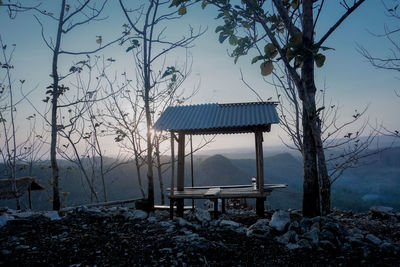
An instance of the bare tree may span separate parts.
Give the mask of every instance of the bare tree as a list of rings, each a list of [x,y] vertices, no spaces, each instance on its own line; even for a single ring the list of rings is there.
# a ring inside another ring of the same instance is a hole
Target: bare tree
[[[91,56],[86,56],[86,59],[80,61],[70,68],[76,70],[75,73],[76,80],[72,84],[77,94],[70,98],[65,97],[60,105],[61,107],[68,108],[68,114],[60,118],[61,127],[58,132],[62,138],[58,151],[61,156],[77,166],[84,178],[89,188],[90,196],[90,201],[94,200],[98,202],[100,199],[96,189],[98,181],[101,184],[103,200],[108,202],[106,180],[104,176],[121,163],[121,158],[117,156],[114,160],[105,160],[106,153],[103,144],[103,139],[110,135],[108,128],[103,119],[100,110],[104,108],[107,99],[115,96],[119,91],[108,90],[108,82],[106,78],[106,72],[115,60],[111,58],[105,59],[95,55],[93,60]],[[63,143],[64,139],[68,143]]]
[[[358,50],[361,55],[369,61],[371,65],[378,69],[393,71],[397,74],[400,70],[400,19],[399,6],[400,2],[397,0],[391,1],[381,0],[382,3],[385,9],[385,13],[388,18],[391,22],[394,22],[393,26],[384,25],[383,33],[371,33],[374,37],[385,39],[390,46],[389,50],[384,52],[387,54],[382,56],[381,51],[376,51],[370,52],[370,50],[362,45],[358,45]],[[382,125],[381,128],[383,129],[380,134],[396,137],[400,137],[399,129],[395,130],[388,129]],[[393,88],[394,92],[396,96],[400,98],[400,88]]]
[[[370,151],[369,149],[379,133],[374,127],[369,127],[369,120],[365,117],[368,106],[358,112],[357,108],[352,115],[343,116],[340,112],[340,104],[327,99],[327,90],[325,86],[316,93],[316,102],[318,109],[321,125],[321,130],[323,146],[325,153],[329,176],[331,184],[337,180],[343,173],[346,169],[353,168],[363,165],[368,157],[379,152],[379,149]],[[277,65],[272,74],[271,81],[264,78],[266,82],[274,87],[279,101],[278,109],[280,116],[280,125],[282,129],[290,139],[290,144],[281,138],[281,141],[289,148],[303,152],[303,146],[302,115],[303,113],[302,108],[295,84],[288,73],[286,68]],[[255,93],[255,90],[242,78],[242,79],[249,88]],[[344,117],[348,118],[343,121]]]
[[[12,62],[15,46],[11,50],[11,52],[7,53],[7,45],[3,41],[0,34],[0,42],[2,53],[3,64],[2,62],[1,68],[5,70],[5,77],[1,83],[0,100],[6,101],[0,108],[0,121],[2,126],[5,149],[5,153],[2,152],[5,165],[8,170],[8,175],[11,179],[11,187],[14,192],[16,200],[16,206],[18,210],[21,208],[19,197],[17,194],[16,178],[17,166],[17,151],[16,130],[15,121],[16,103],[13,92],[13,84],[11,76],[11,69],[13,69]],[[7,119],[11,119],[8,124]],[[8,116],[6,120],[6,112]]]
[[[65,74],[61,74],[59,67],[59,60],[61,56],[66,55],[75,56],[93,54],[115,43],[122,41],[126,35],[104,44],[102,36],[97,36],[98,47],[89,51],[70,51],[64,50],[62,44],[68,34],[75,31],[88,23],[105,19],[100,17],[108,0],[100,1],[89,0],[81,1],[72,1],[62,0],[59,5],[59,11],[52,12],[43,10],[40,5],[28,7],[19,3],[13,4],[5,4],[4,6],[8,9],[10,17],[15,17],[18,12],[33,11],[42,17],[34,16],[41,27],[41,35],[45,44],[52,52],[52,83],[47,89],[47,97],[43,101],[51,103],[50,118],[48,122],[51,127],[50,148],[50,159],[52,171],[53,201],[53,210],[60,210],[61,204],[59,190],[59,170],[57,162],[57,136],[59,131],[63,126],[58,123],[58,116],[61,108],[59,105],[59,98],[67,93],[69,88],[59,83],[77,70],[72,68]],[[42,19],[46,19],[53,23],[56,27],[56,31],[54,35],[46,36],[43,24]]]
[[[169,52],[177,48],[189,48],[192,42],[205,32],[200,29],[196,34],[190,26],[188,35],[176,40],[171,41],[166,38],[166,26],[169,22],[181,18],[177,11],[173,11],[165,9],[170,5],[169,1],[157,0],[144,1],[139,3],[135,3],[135,8],[131,9],[121,0],[119,2],[123,13],[128,22],[126,25],[126,32],[134,32],[134,37],[132,37],[130,46],[128,47],[127,52],[132,51],[138,63],[141,87],[139,89],[143,99],[146,124],[146,153],[148,192],[149,209],[153,209],[154,205],[153,154],[152,132],[151,128],[153,122],[152,118],[151,101],[152,92],[157,84],[161,83],[178,72],[174,67],[167,68],[164,73],[162,70],[156,70],[156,63],[160,61]]]

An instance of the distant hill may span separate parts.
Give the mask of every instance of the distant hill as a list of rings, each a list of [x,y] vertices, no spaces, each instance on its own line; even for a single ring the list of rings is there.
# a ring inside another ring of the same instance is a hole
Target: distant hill
[[[339,180],[332,185],[332,207],[338,207],[342,209],[351,209],[359,211],[365,210],[374,205],[385,205],[400,209],[400,151],[400,147],[394,147],[372,156],[367,160],[367,164],[354,169],[347,170]],[[267,199],[271,208],[300,208],[302,200],[302,167],[301,158],[287,152],[264,156],[264,163],[265,183],[283,183],[288,184],[288,188],[274,191]],[[234,159],[219,154],[211,156],[194,156],[194,185],[203,185],[251,184],[251,177],[256,176],[256,163],[254,158]],[[138,185],[138,175],[133,162],[129,162],[116,168],[106,176],[107,191],[109,200],[123,199],[141,197]],[[71,164],[65,161],[60,161],[61,186],[64,202],[67,206],[78,204],[90,203],[89,191],[85,181],[76,167],[71,168]],[[48,162],[42,162],[34,165],[32,175],[37,177],[39,182],[47,188],[45,192],[32,192],[35,209],[51,209],[51,204],[47,199],[51,198],[52,192],[50,180],[51,172]],[[185,168],[185,186],[191,186],[191,177],[190,162],[187,157]],[[160,203],[158,172],[154,172],[154,178],[156,203]],[[165,188],[170,186],[170,169],[166,169],[163,175],[164,184]],[[147,194],[146,168],[141,168],[144,189]],[[15,201],[0,201],[0,206],[14,207]],[[96,189],[102,202],[102,190],[100,180],[96,184]],[[22,168],[19,172],[19,176],[28,176],[28,170]],[[169,162],[168,157],[164,157],[163,162]]]

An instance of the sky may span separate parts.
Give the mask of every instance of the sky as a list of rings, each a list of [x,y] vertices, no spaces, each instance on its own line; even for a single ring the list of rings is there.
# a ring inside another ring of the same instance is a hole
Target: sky
[[[341,119],[345,120],[353,115],[355,110],[361,110],[368,105],[367,117],[374,124],[383,124],[390,129],[400,129],[400,121],[398,117],[400,98],[395,95],[394,90],[399,88],[398,73],[373,68],[357,51],[357,45],[362,45],[374,54],[386,55],[391,47],[385,40],[374,37],[371,33],[382,33],[385,25],[396,25],[397,21],[392,21],[385,15],[381,1],[368,0],[349,17],[327,41],[325,45],[335,49],[326,52],[327,59],[323,68],[316,69],[316,80],[318,88],[326,87],[328,91],[328,98],[341,107]],[[214,29],[222,22],[215,19],[217,13],[215,8],[208,6],[204,11],[198,5],[188,7],[188,13],[175,23],[169,23],[167,33],[168,38],[179,38],[186,33],[190,24],[195,29],[201,27],[209,30],[197,40],[189,51],[193,60],[192,73],[183,86],[189,91],[198,86],[199,92],[186,104],[247,102],[257,101],[257,97],[243,83],[240,78],[240,70],[244,77],[264,100],[271,98],[277,100],[274,88],[266,83],[261,76],[258,64],[250,65],[251,56],[241,57],[236,65],[228,55],[232,48],[227,44],[220,44]],[[11,21],[7,16],[4,9],[0,9],[0,33],[4,43],[9,45],[16,44],[13,62],[15,69],[13,77],[16,82],[21,79],[26,80],[23,87],[26,92],[36,88],[30,96],[36,108],[44,109],[45,104],[41,101],[45,96],[45,87],[50,85],[51,55],[41,39],[39,25],[31,13],[20,14]],[[66,38],[64,45],[65,49],[91,49],[96,46],[96,36],[101,35],[104,42],[111,40],[121,32],[121,25],[125,22],[116,0],[109,3],[106,8],[108,19],[94,24],[86,25]],[[236,147],[254,147],[254,137],[247,135],[224,135],[217,138],[208,149],[215,150]],[[337,20],[344,11],[337,1],[326,1],[326,7],[321,16],[316,32],[317,39]],[[117,60],[115,71],[129,73],[133,67],[133,61],[119,45],[104,49],[100,54]],[[264,135],[265,146],[277,146],[282,144],[281,139],[288,140],[279,126],[273,126],[271,132]],[[19,131],[23,132],[26,117],[34,111],[28,103],[24,102],[17,112]],[[65,72],[79,58],[63,57],[60,63],[60,69]],[[185,58],[183,50],[169,54],[169,62],[182,62]],[[41,5],[48,10],[57,13],[57,5],[60,1],[48,1]],[[44,19],[45,35],[54,34],[56,27]]]

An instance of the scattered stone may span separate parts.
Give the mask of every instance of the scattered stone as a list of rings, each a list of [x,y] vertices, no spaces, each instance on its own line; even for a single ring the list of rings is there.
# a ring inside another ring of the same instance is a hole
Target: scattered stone
[[[302,218],[302,220],[300,222],[300,227],[303,233],[304,232],[305,232],[309,230],[312,224],[312,222],[310,218]]]
[[[297,244],[290,243],[286,244],[286,247],[290,250],[300,249],[299,248],[301,247]]]
[[[394,208],[382,206],[374,206],[370,208],[370,211],[373,218],[386,219],[391,218],[389,217],[394,216],[393,209]]]
[[[285,230],[285,228],[289,225],[290,221],[290,215],[287,211],[279,210],[275,212],[274,213],[270,222],[269,221],[269,226],[281,232]]]
[[[219,225],[222,227],[236,228],[240,226],[240,224],[236,222],[229,220],[221,220]]]
[[[149,216],[147,219],[148,222],[151,223],[156,223],[158,221],[156,217],[154,216]]]
[[[303,238],[309,240],[315,245],[317,245],[319,241],[319,230],[315,228],[312,228],[311,230],[302,235]]]
[[[0,218],[0,227],[2,227],[6,225],[8,220],[7,221],[7,216],[5,215],[1,215]]]
[[[48,211],[44,213],[43,216],[44,216],[52,221],[59,220],[61,220],[61,217],[59,215],[57,211]]]
[[[88,211],[88,207],[83,205],[84,206],[80,206],[76,207],[75,211],[78,213],[84,213]]]
[[[298,232],[300,228],[300,226],[298,222],[299,221],[294,221],[289,225],[288,230],[290,231],[292,230]]]
[[[327,240],[322,240],[319,242],[319,246],[320,245],[322,249],[328,250],[332,250],[336,249],[336,246],[334,244]]]
[[[335,237],[333,233],[326,229],[324,229],[320,234],[320,239],[324,240],[333,241],[335,240]]]
[[[17,212],[13,213],[13,216],[20,218],[27,218],[38,214],[30,211],[26,211],[24,212]]]
[[[374,235],[372,234],[367,234],[366,237],[366,239],[372,243],[372,244],[376,245],[380,245],[382,242],[383,241]]]
[[[259,219],[256,223],[252,225],[248,228],[246,233],[247,237],[265,238],[269,236],[272,229],[269,225],[269,220],[265,219]]]
[[[297,244],[300,248],[307,249],[312,249],[312,244],[310,243],[311,242],[305,239],[300,239],[297,243]]]
[[[29,246],[25,245],[19,245],[15,247],[15,250],[24,250],[29,248]]]
[[[147,218],[148,214],[148,213],[142,210],[135,210],[135,212],[134,212],[132,217],[131,218],[131,219],[136,220],[143,220]]]
[[[162,227],[169,227],[174,226],[172,222],[173,221],[168,220],[170,221],[161,221],[160,224]]]
[[[298,240],[298,236],[296,232],[292,230],[289,230],[289,231],[282,235],[275,238],[276,241],[282,244],[292,243],[296,243]]]
[[[319,231],[320,229],[320,223],[319,222],[315,222],[311,225],[311,229],[315,228],[316,229]]]
[[[175,241],[177,248],[187,250],[185,251],[190,251],[195,252],[208,249],[210,245],[209,241],[195,233],[191,233],[193,234],[185,235],[179,235],[174,237],[174,241]]]
[[[210,213],[206,210],[202,209],[196,209],[194,214],[196,219],[197,219],[200,223],[205,224],[212,220],[211,219]]]

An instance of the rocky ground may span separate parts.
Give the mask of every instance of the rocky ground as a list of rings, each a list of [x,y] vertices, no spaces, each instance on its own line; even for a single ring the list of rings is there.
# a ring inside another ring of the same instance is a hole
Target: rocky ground
[[[357,214],[336,210],[329,216],[310,219],[302,218],[298,210],[267,212],[265,218],[260,219],[251,211],[232,211],[213,221],[207,211],[186,212],[185,219],[177,218],[171,221],[168,217],[168,212],[147,213],[139,210],[133,210],[125,207],[93,208],[79,207],[71,211],[60,214],[53,212],[28,212],[18,213],[12,210],[4,209],[0,211],[0,265],[11,266],[52,265],[75,266],[117,266],[121,265],[136,266],[252,266],[258,265],[287,266],[323,266],[327,265],[338,266],[400,266],[400,215],[385,207],[373,207],[369,213]]]

